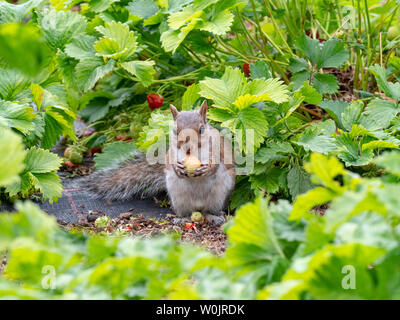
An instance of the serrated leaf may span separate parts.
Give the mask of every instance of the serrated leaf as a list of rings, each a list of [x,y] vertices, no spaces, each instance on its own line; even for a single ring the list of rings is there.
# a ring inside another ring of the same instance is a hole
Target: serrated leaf
[[[298,145],[303,146],[306,151],[319,152],[317,153],[327,154],[332,151],[336,149],[335,139],[329,136],[324,135],[320,135],[318,131],[314,129],[308,128],[300,135],[298,141],[293,142]]]
[[[62,195],[62,191],[63,189],[61,184],[61,180],[55,172],[50,172],[46,173],[41,173],[33,174],[33,183],[34,187],[40,191],[43,195],[43,199],[49,199],[50,204],[51,203],[58,200]]]
[[[253,190],[257,193],[265,191],[269,193],[275,193],[279,191],[280,187],[283,187],[281,181],[286,179],[286,174],[287,170],[277,167],[273,167],[266,170],[262,174],[250,175],[249,181],[251,182],[251,186]]]
[[[341,160],[345,162],[346,166],[355,166],[366,165],[372,160],[373,156],[373,152],[370,150],[362,150],[361,146],[357,138],[352,135],[352,133],[343,133],[339,136],[337,136],[337,141],[340,146],[342,146],[342,149],[338,155]]]
[[[349,131],[352,129],[353,125],[357,124],[364,106],[362,102],[360,101],[352,101],[350,105],[349,106],[345,108],[341,115],[341,120],[343,128]]]
[[[206,98],[214,100],[215,105],[223,107],[228,107],[241,95],[245,94],[246,90],[245,86],[246,82],[244,74],[238,69],[235,69],[231,67],[227,67],[224,74],[221,79],[206,78],[206,79],[199,82],[200,86],[200,95]]]
[[[386,152],[382,155],[377,158],[376,161],[377,164],[382,167],[387,171],[391,173],[400,177],[400,152],[396,152],[392,151],[393,152]]]
[[[223,35],[229,31],[234,19],[234,15],[228,10],[223,10],[225,11],[222,11],[212,19],[207,21],[203,23],[202,27],[199,29],[202,30],[207,31],[217,35]]]
[[[266,200],[259,197],[253,203],[249,203],[241,207],[236,213],[233,226],[228,229],[227,233],[229,240],[234,246],[244,244],[252,245],[264,249],[266,255],[278,254],[283,255],[283,253],[279,245],[273,229],[273,219],[271,216]],[[230,255],[229,248],[227,254]]]
[[[84,59],[79,62],[76,67],[76,78],[78,85],[84,92],[88,91],[94,87],[97,81],[101,79],[113,70],[116,61],[110,59],[106,65],[99,57],[95,57],[92,59]]]
[[[294,152],[294,150],[289,142],[272,142],[268,147],[264,147],[257,151],[255,158],[256,161],[265,164],[271,161],[274,161],[282,159],[284,154],[290,153]]]
[[[28,172],[28,171],[34,174],[39,173],[47,173],[53,171],[57,171],[61,165],[61,160],[56,154],[52,153],[47,150],[41,149],[34,147],[28,150],[25,160],[25,171]]]
[[[104,26],[100,26],[96,27],[96,30],[105,36],[101,38],[95,43],[94,48],[97,52],[96,55],[108,58],[115,59],[119,59],[123,61],[127,59],[133,55],[137,48],[137,38],[134,32],[129,30],[129,27],[119,22],[112,21]]]
[[[21,4],[17,4],[5,2],[5,1],[0,3],[0,24],[11,23],[22,23],[26,15],[34,8],[40,8],[41,4],[42,4],[43,0],[30,0]]]
[[[193,105],[200,97],[200,93],[199,95],[200,89],[200,88],[199,84],[191,84],[186,90],[182,97],[182,110],[192,110]]]
[[[322,95],[314,88],[308,84],[309,83],[305,81],[300,89],[300,93],[304,96],[304,101],[310,104],[318,105],[322,100]]]
[[[292,199],[296,199],[297,196],[306,192],[311,189],[311,184],[310,177],[304,169],[297,165],[294,165],[289,171],[287,176],[287,180],[288,188],[292,197]]]
[[[364,245],[383,248],[387,250],[391,250],[397,247],[398,243],[392,228],[385,220],[383,216],[373,212],[364,212],[354,217],[347,222],[339,226],[336,231],[336,242],[340,244],[360,243]]]
[[[32,121],[36,116],[33,109],[27,105],[22,105],[8,101],[0,100],[0,127],[7,127],[14,128],[21,132],[21,133],[26,134],[33,129],[33,125]]]
[[[267,97],[272,101],[279,104],[280,103],[287,102],[289,99],[287,87],[282,81],[276,78],[271,78],[267,79],[256,79],[248,83],[246,91],[248,93],[255,96],[268,95]]]
[[[24,150],[21,138],[10,130],[6,128],[0,128],[0,155],[1,153],[0,162],[0,186],[6,186],[19,180],[19,173],[25,168],[23,161],[25,157],[26,153]]]
[[[28,88],[31,82],[21,73],[14,70],[8,69],[0,69],[0,97],[4,100],[17,100],[20,95],[23,94],[24,90]]]
[[[332,94],[337,93],[339,87],[337,79],[332,74],[328,74],[316,73],[313,79],[313,87],[321,94]]]
[[[387,128],[390,124],[391,120],[397,115],[400,110],[393,102],[385,100],[379,99],[373,99],[367,106],[365,110],[359,119],[359,123],[363,126],[370,131],[374,131]]]
[[[336,193],[327,189],[321,187],[317,187],[309,191],[305,194],[299,195],[296,200],[293,206],[293,209],[290,214],[289,220],[298,220],[302,218],[306,218],[310,216],[310,210],[318,205],[322,205],[330,201],[336,197]]]
[[[91,11],[99,13],[100,12],[102,12],[108,9],[113,3],[121,1],[119,0],[90,0],[89,4],[90,6]]]
[[[338,40],[334,39],[328,40],[324,42],[320,43],[319,40],[311,38],[303,34],[295,42],[296,47],[302,51],[311,62],[316,69],[327,68],[333,67],[334,68],[338,68],[347,61],[349,55],[348,51],[344,49],[344,43]]]
[[[395,83],[389,82],[387,80],[387,76],[385,68],[377,64],[369,68],[369,69],[374,75],[378,85],[379,89],[383,91],[385,95],[396,100],[400,100],[400,84],[399,82]]]
[[[6,63],[8,67],[16,69],[30,76],[35,76],[50,64],[53,53],[43,40],[37,28],[31,25],[13,24],[8,24],[0,26],[0,58]],[[29,47],[29,51],[25,49]]]
[[[338,100],[332,101],[334,100],[324,100],[318,104],[318,106],[325,110],[329,115],[333,118],[340,128],[343,128],[342,119],[342,113],[348,108],[349,104],[349,103],[344,101]]]
[[[252,79],[264,78],[267,79],[272,78],[272,74],[270,69],[267,64],[263,61],[257,61],[253,64],[252,62],[249,67],[250,71],[250,75]]]
[[[127,8],[130,12],[132,15],[137,16],[143,19],[146,19],[150,17],[155,15],[159,10],[160,9],[156,2],[152,0],[134,0],[128,4]]]
[[[57,51],[57,49],[63,49],[65,45],[71,41],[74,36],[78,35],[83,34],[86,28],[86,19],[81,15],[75,12],[67,11],[44,10],[39,16],[39,21],[44,37],[49,45],[53,50]]]
[[[103,148],[103,152],[99,154],[96,154],[95,159],[95,166],[96,170],[113,169],[118,167],[126,161],[132,158],[139,153],[134,143],[127,143],[123,141],[117,141],[119,142],[114,142],[107,145]]]
[[[87,35],[79,35],[81,36],[74,37],[71,42],[66,45],[65,48],[65,53],[69,56],[78,60],[88,59],[92,59],[96,53],[93,47],[96,40],[97,39],[93,36]]]
[[[123,68],[133,75],[137,77],[142,84],[146,87],[150,85],[152,82],[155,72],[154,68],[155,62],[150,60],[151,61],[133,61],[125,62],[121,63],[122,68]]]

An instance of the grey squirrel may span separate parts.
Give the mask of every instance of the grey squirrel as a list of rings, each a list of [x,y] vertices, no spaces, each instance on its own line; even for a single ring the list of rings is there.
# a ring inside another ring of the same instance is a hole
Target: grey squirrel
[[[222,223],[224,219],[224,210],[235,185],[235,169],[231,142],[223,137],[218,130],[212,127],[207,121],[207,104],[204,100],[199,110],[179,112],[172,104],[170,108],[174,121],[174,128],[170,138],[170,144],[165,163],[149,164],[143,153],[117,169],[107,170],[96,172],[85,179],[86,186],[95,196],[111,200],[121,200],[136,197],[147,197],[159,194],[163,191],[167,191],[172,208],[178,216],[186,217],[196,210],[205,214],[205,218],[211,222],[218,224]],[[199,167],[193,172],[189,173],[184,162],[185,158],[192,155],[196,156],[200,161]]]

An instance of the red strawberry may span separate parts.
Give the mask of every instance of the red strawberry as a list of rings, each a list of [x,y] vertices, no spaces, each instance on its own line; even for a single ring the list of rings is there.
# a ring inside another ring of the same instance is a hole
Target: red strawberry
[[[185,225],[185,227],[187,230],[194,229],[194,225],[195,227],[194,223],[192,223],[186,222]]]
[[[69,160],[65,161],[65,166],[72,168],[77,168],[78,166],[78,165],[73,163]]]
[[[119,135],[117,138],[118,141],[122,141],[126,139],[126,135]]]
[[[100,148],[91,148],[90,152],[92,156],[93,155],[96,153],[102,153],[102,149]]]
[[[162,97],[157,94],[149,94],[148,96],[147,94],[147,99],[148,105],[151,110],[153,110],[157,108],[160,108],[163,104],[163,97]]]
[[[243,71],[248,78],[250,75],[250,68],[249,63],[243,63],[242,69],[243,67]]]

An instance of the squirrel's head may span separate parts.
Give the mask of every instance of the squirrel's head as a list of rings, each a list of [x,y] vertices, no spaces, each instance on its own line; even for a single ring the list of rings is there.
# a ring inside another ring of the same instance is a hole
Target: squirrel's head
[[[208,125],[206,116],[207,114],[207,103],[208,102],[204,101],[201,106],[199,110],[189,111],[178,111],[174,105],[170,104],[170,109],[173,116],[174,122],[174,126],[173,133],[177,138],[177,145],[178,149],[184,149],[186,154],[189,155],[194,147],[200,148],[204,137],[207,137],[210,132],[212,128]]]

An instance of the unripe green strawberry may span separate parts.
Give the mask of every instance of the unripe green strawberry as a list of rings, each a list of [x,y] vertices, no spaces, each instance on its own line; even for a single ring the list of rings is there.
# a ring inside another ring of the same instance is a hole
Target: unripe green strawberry
[[[72,151],[70,155],[69,160],[73,163],[77,164],[82,163],[83,158],[82,155],[82,154],[75,150],[72,150]]]
[[[68,160],[70,156],[73,149],[71,146],[69,147],[67,147],[64,152],[64,157],[68,158]]]
[[[192,212],[191,219],[192,222],[201,222],[203,220],[203,216],[202,216],[201,212],[195,211],[197,212]]]

